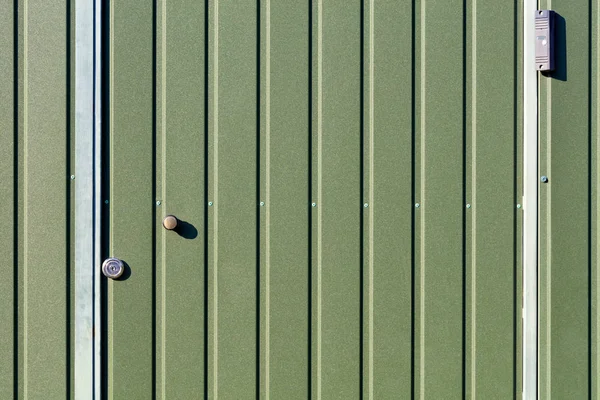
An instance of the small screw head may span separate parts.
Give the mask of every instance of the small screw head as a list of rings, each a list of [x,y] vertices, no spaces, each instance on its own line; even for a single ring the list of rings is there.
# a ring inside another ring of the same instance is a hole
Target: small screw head
[[[266,204],[264,202],[260,202],[260,206],[262,207]]]
[[[317,204],[316,203],[312,203],[312,207],[316,207]]]
[[[369,204],[368,203],[364,203],[364,208],[368,208],[369,206]]]
[[[517,204],[517,209],[520,209],[522,207],[521,204]]]
[[[416,208],[420,208],[420,203],[416,203],[415,206]]]
[[[466,207],[468,209],[472,208],[471,207],[471,204],[467,204]]]
[[[70,178],[72,180],[76,179],[75,178],[75,175],[71,175]]]
[[[542,176],[540,179],[542,183],[547,183],[548,181],[548,177],[546,176]]]
[[[109,204],[109,200],[105,200],[104,202],[105,204]]]
[[[161,205],[161,201],[156,201],[156,205],[159,206]]]
[[[208,205],[211,206],[213,205],[213,202],[209,202]]]

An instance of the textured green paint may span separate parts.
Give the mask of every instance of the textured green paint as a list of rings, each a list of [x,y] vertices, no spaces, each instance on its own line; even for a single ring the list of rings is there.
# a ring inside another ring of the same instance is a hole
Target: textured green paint
[[[520,12],[497,14],[473,0],[464,3],[324,2],[285,4],[278,2],[197,2],[180,0],[150,4],[111,3],[109,34],[109,135],[108,228],[110,255],[125,259],[131,271],[125,279],[108,282],[108,398],[195,398],[207,389],[209,398],[305,398],[359,398],[410,396],[433,398],[515,396],[519,393],[520,223],[515,203],[520,197],[520,95],[516,70],[521,64],[517,36]],[[65,398],[71,390],[71,249],[70,131],[67,4],[51,1],[40,4],[19,3],[19,54],[14,54],[14,5],[4,5],[1,22],[4,75],[0,79],[2,101],[18,108],[5,107],[0,114],[1,140],[1,202],[19,225],[5,224],[0,232],[3,265],[1,330],[0,398]],[[598,140],[589,123],[597,127],[596,102],[580,94],[590,90],[588,58],[569,60],[569,80],[542,81],[542,150],[541,163],[552,181],[542,188],[542,282],[542,322],[553,329],[542,331],[542,388],[562,399],[597,394],[597,358],[587,359],[597,346],[597,315],[596,287],[588,281],[597,277],[595,230],[589,231],[589,212],[596,212],[596,195],[580,188],[597,190],[596,155],[587,158]],[[589,26],[569,24],[569,49],[583,55],[588,50]],[[178,232],[163,231],[160,220],[173,213],[186,225]],[[565,16],[586,13],[582,5],[568,5]]]
[[[358,398],[360,393],[361,272],[361,246],[360,216],[362,212],[360,155],[361,151],[361,55],[360,51],[361,27],[360,3],[356,2],[351,6],[345,1],[319,2],[317,13],[317,29],[318,41],[316,59],[319,64],[316,91],[319,98],[316,105],[318,125],[317,130],[318,162],[317,171],[318,183],[314,191],[318,193],[313,218],[318,218],[317,231],[312,233],[317,237],[318,254],[314,264],[320,289],[317,294],[317,323],[319,327],[316,339],[318,371],[316,386],[319,398]]]
[[[540,398],[594,398],[598,395],[597,342],[598,297],[596,283],[590,280],[598,277],[596,232],[597,224],[591,218],[593,207],[597,207],[597,181],[592,181],[598,158],[597,59],[598,55],[597,20],[590,19],[589,12],[598,13],[597,5],[557,0],[552,2],[551,7],[560,15],[557,34],[559,43],[566,41],[566,55],[559,44],[557,55],[557,70],[552,76],[540,76],[540,175],[548,175],[549,183],[539,185],[540,208]],[[542,2],[543,8],[551,6],[546,2]]]
[[[71,266],[69,262],[69,185],[67,165],[69,154],[69,114],[67,92],[68,87],[67,30],[69,25],[66,16],[67,4],[55,1],[23,5],[23,53],[22,108],[20,116],[22,133],[19,144],[23,149],[22,163],[23,167],[23,224],[18,236],[23,248],[19,262],[20,282],[19,295],[22,326],[20,341],[22,348],[22,391],[24,398],[62,398],[68,394],[70,353],[69,330],[70,312],[68,305]]]
[[[139,2],[111,2],[110,17],[110,93],[109,97],[110,173],[110,219],[108,227],[110,231],[109,255],[124,260],[129,266],[128,276],[120,280],[108,282],[108,399],[151,398],[153,393],[153,265],[154,254],[153,221],[155,202],[153,195],[153,47],[152,32],[153,9],[151,4]]]
[[[141,5],[113,5],[111,12],[111,59],[110,184],[110,255],[122,258],[130,267],[131,275],[125,279],[109,282],[108,361],[109,374],[108,391],[111,398],[146,398],[156,394],[157,398],[191,398],[204,390],[204,161],[204,6],[196,2],[180,3],[165,2],[157,4],[156,59],[156,75],[153,80],[152,26],[153,8]],[[162,227],[162,217],[171,213],[180,219],[179,231],[167,232]],[[156,94],[156,130],[153,134],[153,90]],[[154,192],[152,182],[153,176],[156,180]]]
[[[214,158],[209,183],[214,190],[208,198],[215,203],[208,214],[214,223],[210,250],[213,254],[213,278],[210,284],[215,290],[209,301],[209,307],[215,311],[212,343],[215,360],[211,389],[214,397],[233,398],[255,398],[257,383],[257,282],[258,278],[257,251],[257,88],[257,58],[256,47],[258,32],[257,18],[258,10],[256,2],[247,0],[238,2],[225,2],[211,3],[214,16],[209,45],[213,48],[210,76],[215,85],[211,94],[211,102],[214,124],[209,139]]]
[[[394,2],[361,3],[263,4],[248,2],[209,4],[207,18],[203,4],[158,2],[156,6],[112,3],[110,30],[109,164],[110,254],[124,259],[132,270],[128,278],[108,283],[108,398],[193,398],[207,389],[211,397],[236,398],[263,396],[286,398],[334,397],[381,397],[418,395],[431,398],[512,396],[519,392],[519,301],[518,198],[519,94],[515,95],[515,71],[521,60],[514,47],[518,12],[497,17],[483,5],[458,3],[399,5]],[[14,298],[13,263],[3,265],[1,318],[18,324],[17,344],[11,322],[3,325],[0,394],[12,398],[16,373],[19,398],[64,398],[69,393],[69,285],[70,159],[66,4],[49,2],[21,7],[18,94],[13,93],[13,12],[2,13],[5,71],[0,81],[4,103],[18,105],[18,152],[13,154],[14,134],[2,136],[2,185],[20,192],[2,191],[2,202],[20,225],[5,224],[1,233],[3,259],[18,260],[18,299]],[[588,160],[573,167],[567,160],[586,158],[591,148],[586,111],[597,106],[578,94],[587,88],[587,61],[569,63],[575,78],[552,84],[544,145],[561,149],[541,161],[550,167],[550,219],[542,219],[542,227],[552,234],[552,258],[543,258],[554,290],[541,292],[552,299],[552,335],[552,358],[547,370],[555,397],[585,396],[590,383],[588,328],[597,335],[597,322],[589,324],[587,296],[590,290],[587,247],[596,236],[587,230],[587,213],[597,200],[575,189],[589,184]],[[160,222],[165,214],[174,214],[189,225],[179,233],[163,231]],[[9,106],[0,115],[2,130],[11,133],[16,122]],[[581,196],[585,219],[573,217],[572,196]],[[585,47],[588,26],[575,27],[573,37]],[[208,194],[204,183],[206,139],[208,143]],[[205,24],[209,24],[209,60],[205,60]],[[205,98],[208,102],[209,137],[205,138]],[[415,29],[401,17],[415,13]],[[207,61],[209,88],[204,87]]]
[[[71,154],[71,113],[69,91],[72,78],[69,68],[69,37],[68,2],[54,1],[32,4],[22,1],[0,3],[2,33],[0,43],[2,75],[0,79],[0,90],[3,106],[0,115],[0,184],[2,188],[0,198],[4,210],[0,239],[1,273],[3,277],[0,287],[0,317],[2,321],[0,335],[0,397],[25,399],[50,398],[70,398],[72,386],[72,313],[71,294],[72,285],[71,186],[69,165]]]
[[[466,200],[472,206],[467,211],[466,227],[467,327],[466,344],[467,352],[466,391],[469,398],[512,398],[519,392],[515,379],[520,356],[517,350],[517,325],[519,318],[517,304],[520,294],[515,291],[520,274],[516,248],[521,239],[515,235],[516,222],[522,211],[516,208],[517,198],[515,191],[517,173],[516,154],[521,148],[518,115],[519,103],[515,102],[518,82],[515,74],[522,62],[515,48],[517,31],[505,27],[517,25],[519,15],[513,11],[495,15],[493,4],[471,1],[469,5],[468,45],[467,84],[468,93],[467,138],[468,165],[466,179],[469,189]],[[487,51],[492,46],[496,51]]]
[[[158,3],[157,62],[157,198],[163,202],[157,209],[156,236],[157,262],[156,308],[157,376],[157,398],[164,399],[196,398],[204,389],[204,189],[204,44],[204,6],[201,2],[193,1],[166,1]],[[161,221],[168,214],[173,214],[180,220],[177,232],[168,232],[162,228]]]
[[[421,326],[419,342],[420,350],[419,372],[421,376],[416,392],[427,398],[455,398],[462,395],[463,309],[463,250],[462,246],[463,220],[463,83],[461,78],[463,73],[463,10],[461,1],[449,1],[442,4],[425,3],[420,16],[422,41],[420,45],[422,61],[420,72],[421,109],[419,115],[421,122],[421,180],[420,193],[416,193],[417,201],[421,203],[420,213],[421,235],[420,285],[417,293],[420,298],[419,322]]]
[[[109,283],[109,392],[113,398],[192,398],[202,396],[213,398],[342,398],[405,397],[440,398],[518,396],[520,363],[519,212],[515,205],[520,196],[520,95],[517,73],[521,60],[517,39],[520,14],[516,9],[497,18],[489,8],[473,1],[402,4],[391,1],[333,2],[211,1],[206,5],[183,1],[157,1],[155,11],[150,5],[112,4],[111,32],[110,211],[111,254],[129,262],[132,274],[128,279]],[[171,213],[194,227],[198,236],[162,230],[161,219]]]
[[[517,155],[520,147],[520,99],[516,73],[521,62],[516,37],[520,23],[519,10],[497,17],[480,2],[470,1],[463,3],[419,3],[415,9],[415,113],[415,202],[420,204],[415,208],[415,395],[430,398],[517,396],[520,391],[519,315],[515,313],[520,307],[519,215],[516,204],[519,193]],[[490,52],[490,46],[504,50]]]
[[[261,310],[261,368],[262,391],[275,399],[305,399],[309,397],[310,366],[309,361],[309,332],[310,326],[308,301],[309,291],[309,180],[309,110],[308,95],[310,79],[308,58],[309,50],[309,2],[289,2],[265,1],[261,10],[261,37],[262,41],[261,64],[261,193],[260,200],[266,203],[260,208],[261,230],[261,298],[263,306]]]
[[[0,68],[3,72],[0,76],[0,103],[4,105],[0,110],[0,187],[0,202],[3,206],[0,219],[4,221],[0,227],[0,257],[3,261],[0,265],[0,274],[3,278],[0,282],[0,342],[0,398],[9,398],[14,397],[14,379],[17,374],[14,363],[17,352],[14,333],[17,328],[15,306],[17,302],[15,286],[17,282],[15,278],[16,267],[15,238],[14,224],[16,220],[17,205],[14,200],[14,182],[17,172],[14,167],[17,156],[14,152],[15,148],[15,139],[14,130],[16,126],[15,113],[17,106],[14,82],[16,78],[15,63],[17,56],[14,52],[15,41],[14,29],[16,25],[14,3],[5,1],[0,4],[0,55]]]
[[[588,275],[591,280],[590,285],[590,337],[591,341],[589,350],[590,354],[591,398],[597,398],[600,394],[600,369],[600,353],[599,349],[600,339],[600,245],[598,234],[598,217],[600,213],[600,203],[598,197],[600,186],[599,162],[600,158],[600,138],[598,134],[600,119],[598,96],[600,95],[600,81],[597,73],[592,71],[598,71],[599,65],[598,58],[600,52],[598,16],[600,15],[600,7],[595,6],[591,11],[591,21],[595,21],[590,37],[592,51],[590,55],[591,65],[590,78],[591,102],[590,106],[591,116],[590,145],[589,152],[591,156],[590,174],[590,212],[589,217],[591,218],[590,225],[591,230],[589,235],[590,253],[590,274]]]
[[[365,125],[364,131],[365,183],[362,201],[369,206],[365,208],[363,273],[364,279],[364,352],[365,356],[363,380],[366,398],[411,398],[412,306],[412,131],[412,93],[409,89],[412,85],[412,44],[410,40],[396,40],[401,37],[412,38],[412,26],[397,15],[412,15],[412,4],[389,0],[375,3],[374,9],[365,1],[364,41],[365,45],[364,105]]]

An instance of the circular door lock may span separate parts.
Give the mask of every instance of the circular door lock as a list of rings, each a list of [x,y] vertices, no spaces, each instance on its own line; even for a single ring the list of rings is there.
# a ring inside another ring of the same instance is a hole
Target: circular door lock
[[[113,279],[118,279],[123,273],[125,268],[124,263],[120,259],[114,258],[107,258],[102,265],[102,271],[104,275],[108,278]]]

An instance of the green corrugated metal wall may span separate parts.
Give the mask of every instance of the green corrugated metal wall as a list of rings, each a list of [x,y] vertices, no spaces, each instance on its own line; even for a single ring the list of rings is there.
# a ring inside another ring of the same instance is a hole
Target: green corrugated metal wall
[[[291,2],[156,0],[154,4],[122,1],[107,4],[106,73],[106,253],[126,260],[130,270],[126,279],[106,284],[106,387],[110,398],[193,398],[202,395],[226,398],[353,398],[357,397],[502,398],[520,397],[521,219],[521,43],[522,39],[520,3],[498,14],[497,4],[466,1],[335,1]],[[65,398],[72,393],[72,170],[72,42],[70,1],[18,1],[1,3],[0,81],[0,194],[4,223],[0,229],[0,355],[0,398]],[[540,174],[550,178],[540,189],[540,398],[596,398],[600,392],[598,374],[598,135],[598,7],[592,2],[552,1],[540,4],[561,14],[568,59],[551,78],[540,76]],[[164,231],[159,223],[165,214],[174,214],[187,224],[181,234]]]
[[[71,84],[73,76],[71,65],[72,46],[70,1],[35,1],[20,0],[0,3],[0,136],[0,203],[2,207],[2,222],[0,232],[0,399],[65,399],[72,393],[72,323],[73,319],[72,288],[73,221],[71,163],[73,145]]]
[[[548,183],[539,185],[540,202],[540,290],[539,371],[540,399],[583,398],[598,398],[600,391],[598,342],[600,338],[598,246],[598,202],[599,112],[598,108],[599,84],[599,3],[591,1],[549,1],[542,1],[542,8],[554,8],[560,16],[557,23],[558,55],[557,71],[550,77],[540,76],[539,84],[540,106],[540,174],[549,177]]]
[[[139,2],[110,3],[108,128],[109,136],[109,255],[125,259],[131,271],[128,279],[108,282],[108,398],[194,398],[202,395],[225,398],[389,398],[508,398],[520,396],[520,203],[521,101],[521,13],[516,4],[499,13],[496,3],[469,1],[335,1],[291,2],[159,1],[154,4]],[[188,224],[182,235],[162,230],[161,219],[171,213]]]

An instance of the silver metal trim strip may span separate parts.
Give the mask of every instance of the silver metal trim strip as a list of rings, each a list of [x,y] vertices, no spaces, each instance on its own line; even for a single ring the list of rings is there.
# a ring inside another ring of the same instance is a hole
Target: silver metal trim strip
[[[523,4],[523,97],[524,108],[523,179],[524,202],[523,207],[523,355],[523,387],[522,398],[525,400],[538,399],[538,244],[538,81],[538,74],[535,67],[535,13],[537,9],[537,0],[525,0]]]
[[[96,159],[94,151],[95,139],[95,75],[94,30],[95,24],[94,1],[76,0],[75,7],[75,166],[74,180],[75,194],[75,284],[74,367],[74,393],[76,399],[94,399],[95,364],[98,336],[95,332],[95,291],[94,282],[96,254],[95,207],[95,180],[94,176]]]
[[[101,257],[101,227],[102,205],[101,188],[102,170],[101,145],[102,141],[101,120],[101,104],[102,46],[102,0],[94,0],[94,114],[94,185],[94,261],[93,268],[94,302],[93,308],[94,316],[94,395],[94,399],[101,399],[101,340],[102,336],[101,323],[101,275],[100,271]]]

